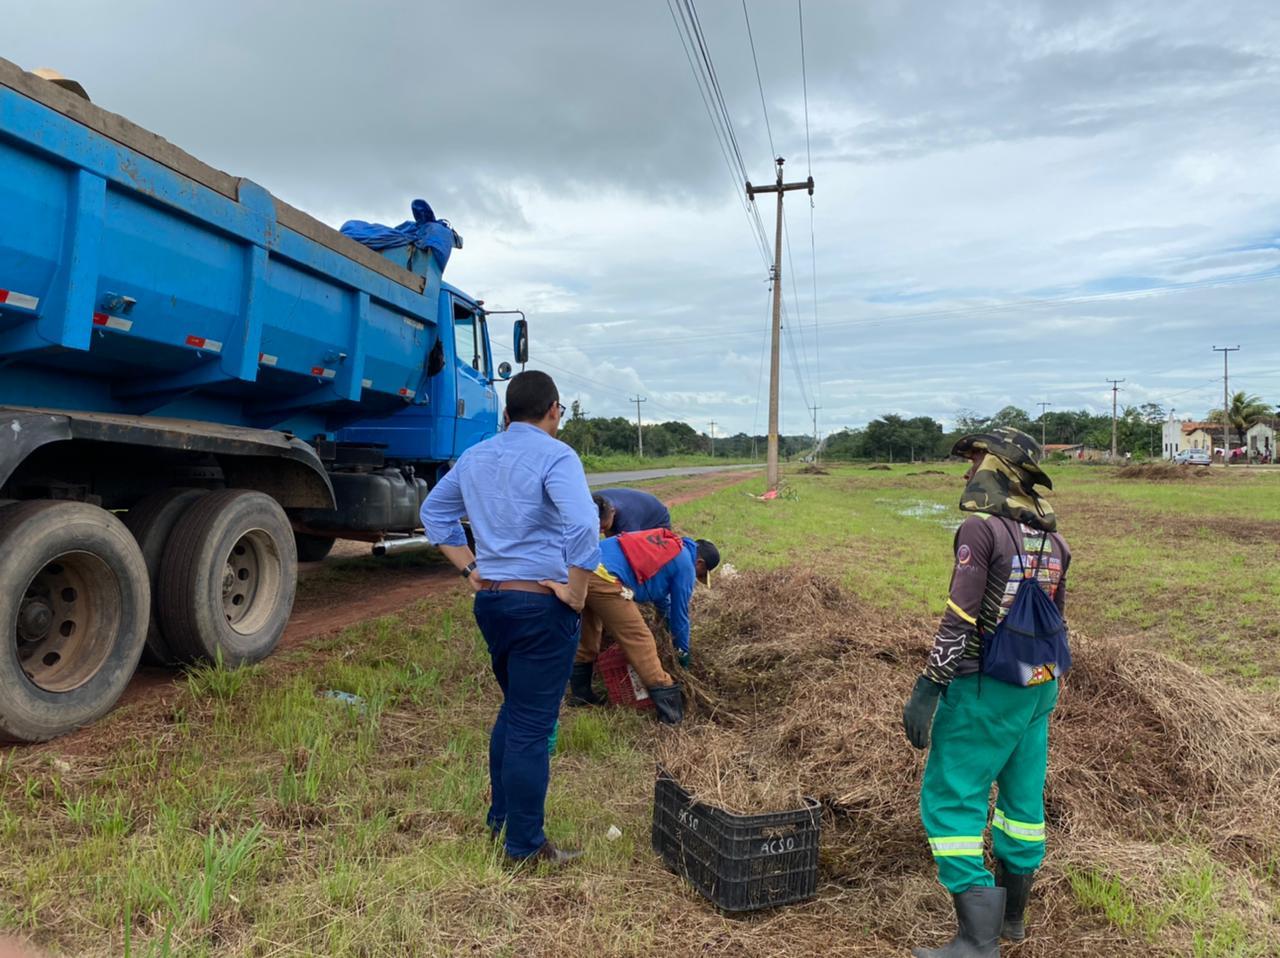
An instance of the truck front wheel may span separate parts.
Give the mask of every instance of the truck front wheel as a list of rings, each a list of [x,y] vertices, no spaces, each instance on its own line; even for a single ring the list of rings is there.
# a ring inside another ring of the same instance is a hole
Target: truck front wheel
[[[110,710],[126,687],[137,666],[146,637],[150,598],[146,567],[136,542],[122,523],[106,510],[80,502],[42,500],[13,504],[0,510],[0,627],[5,646],[0,651],[0,737],[27,742],[47,740],[94,721]]]
[[[163,634],[173,650],[189,661],[221,661],[232,667],[259,661],[274,651],[290,616],[296,587],[297,561],[292,528],[281,506],[267,494],[245,490],[218,490],[199,499],[184,512],[170,534],[161,565],[157,609]]]

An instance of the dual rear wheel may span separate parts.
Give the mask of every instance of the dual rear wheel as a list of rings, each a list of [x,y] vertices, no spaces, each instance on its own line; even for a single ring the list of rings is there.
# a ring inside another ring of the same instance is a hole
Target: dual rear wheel
[[[247,490],[170,490],[140,502],[122,522],[109,512],[86,503],[42,500],[0,505],[0,638],[8,637],[0,648],[0,737],[22,741],[42,741],[83,726],[105,714],[122,694],[145,650],[148,660],[170,665],[211,660],[234,666],[262,660],[277,646],[291,612],[296,582],[296,556],[292,529],[281,507],[269,495]]]

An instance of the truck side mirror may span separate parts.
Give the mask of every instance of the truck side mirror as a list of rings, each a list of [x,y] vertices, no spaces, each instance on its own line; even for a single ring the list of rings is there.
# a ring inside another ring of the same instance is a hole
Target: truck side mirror
[[[508,362],[504,361],[499,364],[497,370],[498,378],[505,381],[509,379],[512,373],[512,365]]]
[[[514,344],[513,349],[515,361],[522,365],[528,363],[528,321],[522,318],[515,321],[513,328],[514,338]]]

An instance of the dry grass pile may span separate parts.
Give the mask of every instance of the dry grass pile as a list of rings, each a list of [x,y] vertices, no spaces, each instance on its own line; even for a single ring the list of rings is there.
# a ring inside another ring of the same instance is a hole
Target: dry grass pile
[[[1212,473],[1208,467],[1179,465],[1169,462],[1135,463],[1121,467],[1116,473],[1117,478],[1129,480],[1160,481],[1180,481],[1207,477]]]
[[[709,723],[704,712],[660,744],[661,759],[682,783],[708,800],[742,813],[795,808],[800,795],[814,796],[824,804],[823,876],[866,896],[870,926],[890,936],[912,933],[922,906],[942,927],[946,922],[918,816],[918,791],[924,756],[908,746],[901,728],[901,707],[927,652],[932,623],[888,619],[827,578],[796,572],[745,573],[701,600],[694,616],[698,677],[707,701],[720,702]],[[1227,866],[1276,863],[1280,848],[1280,722],[1260,697],[1224,686],[1184,664],[1138,647],[1074,636],[1075,663],[1051,725],[1051,766],[1045,807],[1054,847],[1043,884],[1042,914],[1053,915],[1054,931],[1029,954],[1044,954],[1111,935],[1081,954],[1107,954],[1124,939],[1078,909],[1067,869],[1115,877],[1160,901],[1161,885],[1149,885],[1153,859],[1175,869],[1190,843],[1206,849]],[[772,683],[781,694],[759,694]]]
[[[800,680],[811,682],[828,675],[842,654],[876,632],[885,618],[883,613],[858,599],[833,579],[808,572],[779,570],[741,574],[718,582],[715,589],[696,593],[693,615],[699,681],[704,699],[726,714],[762,714],[788,702],[793,684]]]
[[[768,752],[759,748],[755,732],[741,728],[726,728],[710,722],[661,730],[657,746],[658,760],[684,788],[701,801],[718,806],[736,814],[752,814],[787,811],[799,807],[803,801],[800,784],[792,769],[779,766]]]
[[[822,476],[829,475],[828,471],[813,463],[809,463],[797,470],[797,474],[806,475],[818,475]]]

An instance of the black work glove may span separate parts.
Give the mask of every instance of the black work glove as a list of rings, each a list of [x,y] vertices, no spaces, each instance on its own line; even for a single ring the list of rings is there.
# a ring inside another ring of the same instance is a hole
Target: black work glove
[[[903,725],[907,738],[916,749],[925,749],[929,743],[931,725],[937,705],[938,699],[944,690],[943,686],[922,675],[916,681],[911,694],[903,710]]]

